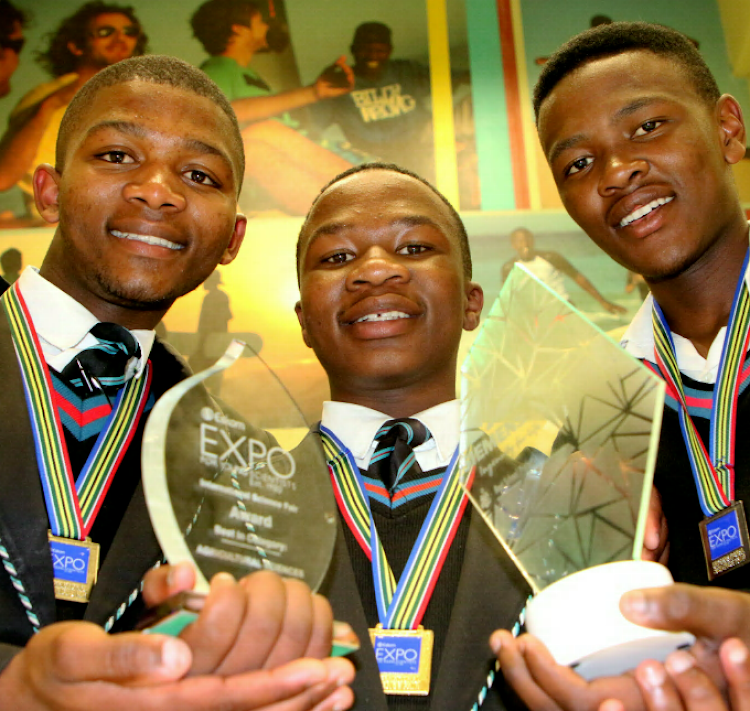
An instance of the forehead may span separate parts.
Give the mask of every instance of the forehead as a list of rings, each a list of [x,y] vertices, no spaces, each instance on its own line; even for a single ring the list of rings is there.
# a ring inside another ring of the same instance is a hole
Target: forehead
[[[560,80],[544,101],[540,109],[538,125],[540,139],[547,155],[553,141],[561,135],[573,131],[579,126],[602,118],[612,120],[626,106],[647,100],[665,100],[696,108],[705,105],[705,101],[699,96],[687,70],[672,58],[643,50],[636,50],[591,60],[577,68]]]
[[[99,27],[107,25],[122,26],[133,24],[133,21],[125,14],[117,12],[112,12],[110,13],[103,13],[93,18],[90,22],[90,26],[95,27]]]
[[[349,176],[333,185],[321,196],[311,212],[303,232],[301,250],[304,255],[311,238],[334,227],[343,227],[352,232],[365,232],[373,238],[381,235],[383,240],[390,237],[389,227],[399,221],[427,222],[434,225],[458,248],[458,239],[454,222],[447,207],[430,188],[412,177],[391,171],[381,170],[369,170]]]
[[[85,108],[80,113],[71,132],[66,152],[71,155],[97,127],[119,121],[138,126],[144,130],[144,134],[179,144],[198,141],[214,148],[224,155],[230,163],[236,179],[239,179],[239,164],[232,150],[232,124],[228,116],[209,99],[186,89],[136,79],[100,89]]]

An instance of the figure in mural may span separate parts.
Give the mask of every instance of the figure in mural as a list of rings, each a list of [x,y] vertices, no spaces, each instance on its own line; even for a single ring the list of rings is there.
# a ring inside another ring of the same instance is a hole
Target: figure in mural
[[[211,338],[216,334],[227,334],[229,330],[229,322],[233,316],[230,306],[230,300],[228,295],[218,287],[222,283],[220,271],[216,270],[204,282],[203,287],[206,292],[201,307],[197,331],[197,341],[195,349],[189,360],[190,367],[195,372],[199,372],[213,365],[221,355],[228,344],[228,340],[224,343],[218,344]],[[217,396],[220,392],[223,373],[219,373],[211,378],[206,384]]]
[[[257,5],[251,0],[208,0],[199,7],[191,18],[192,32],[211,56],[200,66],[220,87],[230,100],[241,124],[246,155],[253,158],[247,161],[246,177],[247,185],[241,200],[243,208],[250,211],[267,208],[276,208],[290,214],[304,215],[321,186],[339,172],[351,166],[350,162],[314,142],[298,130],[300,125],[287,113],[291,110],[326,101],[350,92],[352,84],[351,70],[341,57],[337,65],[345,78],[344,82],[335,81],[330,70],[325,72],[311,85],[274,93],[262,78],[249,66],[255,54],[268,48],[268,27]]]
[[[519,227],[510,234],[511,247],[517,251],[517,256],[507,261],[502,268],[501,279],[504,283],[515,263],[519,262],[534,275],[567,300],[571,301],[565,283],[566,276],[574,281],[585,291],[589,294],[608,312],[614,314],[621,314],[626,312],[626,308],[611,302],[604,298],[588,279],[575,268],[563,255],[558,252],[547,250],[536,250],[533,235],[529,229]]]
[[[24,45],[25,41],[23,34],[23,29],[26,22],[26,17],[24,13],[13,5],[9,0],[0,0],[0,98],[6,96],[11,90],[10,79],[18,66],[20,53]]]
[[[23,263],[22,253],[16,248],[9,248],[0,254],[0,267],[2,270],[2,278],[7,284],[11,284],[17,280],[20,275],[22,269]],[[0,286],[5,286],[1,284]]]
[[[393,51],[391,27],[379,22],[366,22],[357,26],[350,49],[354,62],[354,88],[351,93],[315,108],[315,120],[322,127],[336,123],[352,147],[374,160],[379,159],[399,164],[429,178],[434,175],[434,153],[430,101],[430,69],[415,61],[391,58]]]
[[[54,79],[38,86],[25,95],[11,113],[8,127],[0,143],[0,190],[6,190],[17,184],[23,192],[27,209],[30,215],[36,214],[33,199],[32,177],[34,168],[41,163],[55,164],[55,144],[62,116],[73,95],[86,81],[103,68],[127,58],[143,54],[146,48],[147,38],[131,7],[94,0],[80,7],[74,14],[63,20],[51,37],[47,49],[39,55],[40,62]]]

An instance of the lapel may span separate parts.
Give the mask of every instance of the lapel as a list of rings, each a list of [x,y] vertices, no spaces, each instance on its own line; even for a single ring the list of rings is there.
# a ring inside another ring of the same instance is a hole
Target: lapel
[[[453,607],[440,668],[436,676],[431,707],[432,711],[458,711],[471,709],[486,681],[488,671],[495,663],[488,641],[491,633],[498,628],[511,629],[524,607],[529,591],[527,584],[481,517],[474,512],[469,502],[465,515],[471,515],[470,525],[459,583]],[[493,695],[488,695],[482,709],[503,708],[501,701],[492,702]]]
[[[0,537],[41,625],[49,624],[55,621],[55,607],[52,564],[47,538],[47,515],[39,476],[35,449],[22,380],[5,313],[0,313],[0,381],[4,385],[0,390],[0,412],[4,413],[3,424],[0,428],[0,451],[3,455],[0,470],[0,492],[14,492],[12,496],[0,496]]]
[[[370,641],[369,630],[350,559],[340,518],[337,514],[337,528],[335,545],[329,570],[318,592],[328,599],[333,609],[334,617],[350,624],[360,640],[360,649],[347,657],[354,663],[357,672],[352,686],[356,698],[354,711],[387,711],[388,707],[383,691],[372,645]],[[319,423],[311,429],[317,434],[320,432]],[[315,437],[316,446],[323,448],[319,437]]]
[[[140,588],[140,582],[147,571],[162,559],[162,553],[151,524],[145,500],[142,484],[140,480],[100,570],[99,578],[83,618],[102,625],[124,603],[129,604],[132,593]],[[150,355],[153,371],[151,391],[157,400],[165,391],[190,374],[182,359],[169,350],[168,346],[157,339]],[[140,472],[142,436],[146,418],[143,418],[120,466],[123,471],[130,469]]]

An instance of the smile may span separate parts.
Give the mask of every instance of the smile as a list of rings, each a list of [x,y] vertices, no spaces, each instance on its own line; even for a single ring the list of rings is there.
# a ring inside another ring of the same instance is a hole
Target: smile
[[[636,220],[641,218],[648,214],[657,208],[672,201],[675,196],[671,196],[666,198],[658,198],[638,208],[629,214],[620,221],[619,227],[625,227]]]
[[[133,233],[122,232],[117,230],[111,230],[112,235],[120,239],[125,239],[144,243],[150,245],[164,247],[173,250],[182,250],[184,246],[165,239],[149,235],[144,235]]]
[[[403,312],[397,311],[389,311],[387,312],[368,314],[354,321],[354,323],[389,321],[407,318],[412,318],[411,316]]]

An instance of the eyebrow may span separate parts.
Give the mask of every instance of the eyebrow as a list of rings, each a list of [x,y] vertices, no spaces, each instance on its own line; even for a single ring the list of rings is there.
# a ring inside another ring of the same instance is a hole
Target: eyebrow
[[[120,120],[110,120],[100,122],[90,127],[86,134],[86,138],[102,130],[114,130],[139,138],[143,138],[147,136],[149,132],[146,128],[139,124],[128,121]],[[219,157],[234,171],[234,165],[227,154],[216,147],[201,140],[193,138],[183,138],[183,143],[187,149],[193,151],[204,154],[215,155]]]
[[[619,109],[613,114],[610,120],[610,124],[615,124],[642,109],[660,101],[664,100],[664,97],[656,95],[637,98]],[[588,134],[584,133],[578,133],[554,145],[552,149],[548,160],[551,163],[563,152],[574,147],[588,138]]]
[[[389,227],[416,227],[424,225],[432,226],[442,231],[442,227],[433,219],[423,215],[410,215],[396,218],[389,223]],[[312,233],[307,241],[307,249],[319,237],[333,235],[337,234],[351,227],[350,223],[342,221],[338,222],[325,223],[319,227]]]

